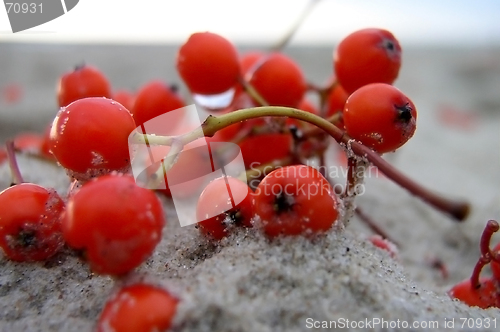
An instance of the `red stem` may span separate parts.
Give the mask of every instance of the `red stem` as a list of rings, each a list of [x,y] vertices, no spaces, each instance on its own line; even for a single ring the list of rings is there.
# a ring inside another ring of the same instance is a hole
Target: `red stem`
[[[470,280],[472,285],[474,289],[480,288],[480,274],[484,266],[490,263],[493,255],[490,249],[490,245],[491,239],[493,234],[498,231],[500,227],[498,223],[494,220],[489,220],[483,231],[480,242],[480,247],[481,255],[478,260],[473,270]]]
[[[11,170],[13,180],[13,184],[17,184],[25,182],[19,168],[15,154],[15,150],[14,143],[11,139],[6,142],[6,148],[9,164],[9,166]]]
[[[400,244],[389,236],[389,234],[384,231],[375,221],[358,206],[355,209],[355,213],[371,230],[377,234],[393,243],[400,248]]]

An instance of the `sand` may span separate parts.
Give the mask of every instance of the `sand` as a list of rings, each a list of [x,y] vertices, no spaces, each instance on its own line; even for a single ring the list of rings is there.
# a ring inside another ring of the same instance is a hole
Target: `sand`
[[[472,213],[466,222],[458,223],[431,208],[382,176],[372,176],[366,180],[366,191],[356,202],[399,243],[396,259],[365,240],[372,232],[355,216],[344,231],[335,230],[311,239],[299,237],[268,241],[258,229],[240,230],[218,244],[208,241],[192,226],[179,227],[172,202],[162,197],[168,221],[162,241],[151,258],[125,280],[118,281],[94,274],[68,249],[43,264],[18,264],[0,257],[0,331],[87,331],[93,328],[97,317],[107,298],[122,284],[142,278],[165,286],[181,299],[172,331],[307,331],[322,324],[356,330],[367,324],[368,330],[402,330],[406,327],[428,326],[430,330],[472,330],[463,319],[475,318],[474,324],[496,318],[498,326],[479,330],[497,331],[500,324],[500,310],[472,308],[451,299],[446,293],[453,284],[469,277],[478,255],[478,243],[481,232],[488,219],[499,219],[500,151],[499,147],[500,101],[497,91],[500,81],[500,49],[425,49],[405,50],[403,67],[397,85],[413,99],[419,111],[418,128],[415,136],[400,152],[386,156],[388,160],[407,175],[430,188],[449,196],[466,199],[472,203]],[[136,88],[150,79],[162,77],[174,82],[180,82],[173,70],[174,47],[146,46],[81,46],[0,44],[0,84],[0,88],[14,82],[24,87],[24,96],[20,102],[11,105],[2,100],[0,107],[1,139],[26,129],[42,129],[55,113],[54,87],[57,77],[77,62],[84,60],[101,68],[117,88]],[[69,183],[63,171],[54,165],[28,156],[19,155],[20,167],[27,180],[55,188],[64,195]],[[300,62],[309,80],[322,83],[331,73],[330,48],[291,48],[287,52]],[[5,164],[0,169],[0,189],[10,184],[10,173]],[[446,279],[431,263],[435,258],[445,262],[449,275]],[[328,156],[333,166],[336,162],[336,152],[332,150]]]

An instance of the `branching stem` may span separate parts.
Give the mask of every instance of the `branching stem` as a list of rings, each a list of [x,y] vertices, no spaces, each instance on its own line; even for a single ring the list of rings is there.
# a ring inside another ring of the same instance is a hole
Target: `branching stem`
[[[264,106],[239,110],[219,116],[208,116],[201,126],[192,131],[177,137],[184,145],[197,139],[204,137],[211,137],[219,130],[236,123],[247,120],[264,116],[285,117],[290,117],[310,123],[322,129],[339,143],[350,147],[353,153],[370,162],[389,178],[416,196],[420,198],[438,210],[448,214],[456,220],[464,220],[467,216],[470,210],[470,206],[467,202],[450,199],[441,196],[425,188],[407,177],[387,162],[377,153],[360,143],[353,140],[343,131],[328,121],[320,117],[310,113],[293,108],[273,106]],[[147,138],[150,145],[171,145],[176,137],[168,136],[143,135],[138,133],[134,136],[133,143],[141,143],[145,144]]]
[[[480,243],[480,247],[481,255],[476,264],[470,279],[472,285],[474,289],[480,288],[480,274],[484,266],[488,264],[492,261],[494,254],[490,249],[490,245],[491,239],[494,233],[498,231],[500,227],[498,223],[494,220],[489,220],[486,225],[481,237]]]

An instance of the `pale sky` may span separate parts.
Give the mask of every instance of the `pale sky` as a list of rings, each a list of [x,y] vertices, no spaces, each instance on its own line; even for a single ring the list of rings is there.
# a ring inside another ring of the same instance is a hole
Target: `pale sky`
[[[250,43],[255,42],[272,43],[279,39],[294,22],[310,0],[141,0],[135,1],[113,0],[80,0],[77,6],[65,15],[37,27],[15,34],[11,32],[6,10],[0,7],[0,41],[55,42],[116,42],[120,43],[151,42],[157,43],[182,42],[193,32],[208,31],[219,33],[237,43]],[[500,1],[494,0],[340,0],[322,0],[314,9],[299,30],[292,43],[311,43],[332,44],[351,32],[366,27],[378,27],[388,29],[407,44],[423,44],[500,45]]]

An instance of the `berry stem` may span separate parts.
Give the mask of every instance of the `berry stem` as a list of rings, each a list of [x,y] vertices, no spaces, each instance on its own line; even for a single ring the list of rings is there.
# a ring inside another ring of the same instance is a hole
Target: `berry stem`
[[[240,75],[239,82],[248,94],[251,97],[256,101],[262,106],[269,106],[269,104],[255,88],[247,81],[242,77]]]
[[[374,232],[379,235],[383,238],[393,243],[397,246],[399,247],[400,245],[399,243],[390,237],[388,233],[379,226],[369,215],[365,213],[365,211],[358,206],[357,206],[354,211],[357,216]]]
[[[343,131],[328,121],[316,115],[300,110],[293,108],[273,106],[265,106],[239,110],[218,116],[209,115],[201,126],[192,131],[177,137],[167,136],[144,135],[137,132],[131,143],[145,144],[147,138],[150,145],[171,145],[175,138],[181,140],[184,145],[195,140],[205,136],[211,137],[219,130],[236,123],[255,118],[266,116],[289,117],[304,121],[312,124],[320,128],[326,132],[340,144],[348,146],[355,154],[364,158],[377,167],[384,174],[390,179],[441,212],[446,213],[455,219],[460,221],[465,219],[468,215],[470,211],[470,205],[465,201],[449,199],[441,196],[431,191],[420,185],[403,174],[386,161],[377,153],[360,143],[353,140]]]
[[[480,274],[484,266],[490,263],[492,259],[492,253],[490,249],[490,244],[492,235],[499,230],[500,226],[495,220],[489,220],[486,225],[481,237],[480,243],[480,247],[481,255],[478,260],[475,266],[472,274],[470,279],[472,287],[476,289],[480,287]]]
[[[305,20],[317,3],[318,3],[322,0],[310,0],[307,5],[307,6],[301,13],[301,14],[280,41],[275,44],[275,45],[271,47],[270,52],[279,52],[286,46]]]
[[[9,161],[9,165],[11,172],[13,181],[12,185],[17,184],[23,183],[25,182],[19,168],[15,154],[15,148],[14,143],[11,139],[6,142],[6,146],[7,156]]]
[[[313,128],[308,128],[302,132],[301,139],[302,140],[307,140],[308,138],[315,137],[320,137],[323,135],[325,135],[325,131],[318,127],[311,127]],[[341,113],[335,113],[325,120],[335,125],[340,119],[341,119],[342,115]]]

